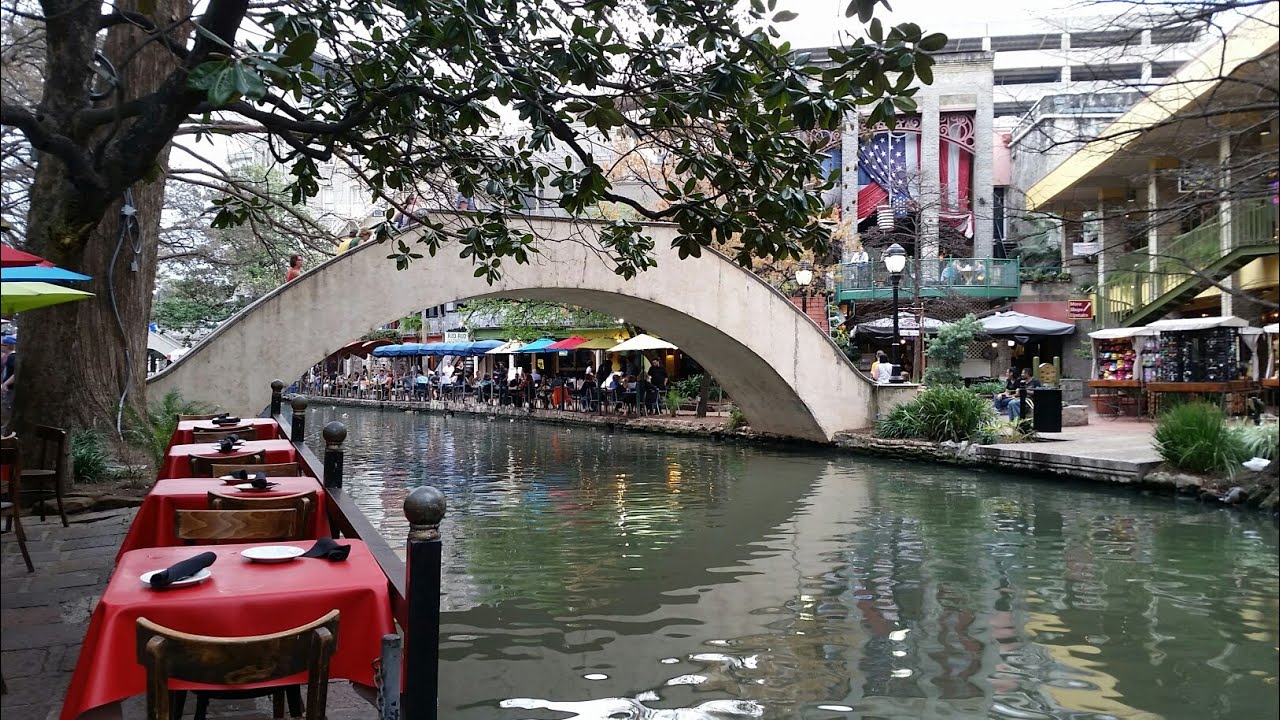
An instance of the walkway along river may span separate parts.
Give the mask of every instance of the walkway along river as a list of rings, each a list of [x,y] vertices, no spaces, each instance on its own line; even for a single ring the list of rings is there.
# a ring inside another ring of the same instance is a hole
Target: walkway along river
[[[442,718],[664,718],[683,707],[681,718],[1257,718],[1277,716],[1277,647],[1280,619],[1277,525],[1264,518],[1117,491],[938,466],[850,457],[811,447],[793,451],[515,421],[317,406],[308,411],[313,447],[325,422],[340,418],[348,427],[346,488],[395,547],[405,542],[402,501],[409,488],[430,483],[447,494],[440,701]]]

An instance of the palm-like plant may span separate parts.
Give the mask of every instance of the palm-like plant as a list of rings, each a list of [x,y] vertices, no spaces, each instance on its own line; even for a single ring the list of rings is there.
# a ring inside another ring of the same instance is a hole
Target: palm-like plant
[[[168,393],[157,402],[150,404],[143,413],[128,407],[126,418],[127,422],[126,439],[132,444],[139,447],[148,453],[157,467],[161,464],[173,433],[176,428],[178,415],[207,414],[213,410],[205,404],[185,400],[177,390]]]

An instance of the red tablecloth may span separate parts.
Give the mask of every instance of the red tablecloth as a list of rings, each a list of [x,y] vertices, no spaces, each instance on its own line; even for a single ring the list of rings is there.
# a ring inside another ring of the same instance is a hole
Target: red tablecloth
[[[222,431],[226,428],[213,425],[209,420],[189,420],[178,422],[170,441],[170,446],[193,443],[193,431],[212,432]],[[266,418],[243,418],[237,425],[249,425],[253,427],[252,439],[263,440],[271,440],[283,437],[280,426],[274,419]],[[250,433],[246,432],[244,439],[249,439]]]
[[[341,562],[305,558],[277,565],[251,563],[237,554],[253,544],[135,550],[123,555],[91,618],[60,716],[62,720],[72,720],[88,710],[146,692],[145,670],[136,660],[136,621],[140,616],[172,629],[194,634],[234,637],[280,632],[314,621],[335,608],[340,611],[337,649],[331,663],[331,677],[373,686],[372,662],[379,656],[382,636],[394,631],[387,580],[365,545],[361,541],[342,539],[339,543],[352,545],[348,560]],[[210,569],[213,577],[199,585],[156,591],[140,583],[140,575],[208,550],[219,556]],[[274,543],[310,547],[311,541]],[[275,684],[301,683],[301,675]]]
[[[208,508],[207,494],[212,491],[255,498],[266,498],[317,490],[317,501],[310,518],[306,537],[315,538],[330,534],[327,516],[326,496],[319,481],[310,477],[281,477],[271,479],[278,485],[268,492],[240,493],[220,480],[204,478],[168,478],[157,481],[146,496],[136,515],[117,556],[136,549],[182,545],[174,535],[174,510],[202,510]]]
[[[158,478],[179,478],[191,476],[190,457],[194,455],[203,457],[216,458],[225,456],[218,452],[216,443],[172,445],[168,450]],[[297,461],[296,449],[290,440],[283,439],[253,440],[243,442],[230,456],[236,456],[260,451],[264,451],[263,463],[281,463]]]

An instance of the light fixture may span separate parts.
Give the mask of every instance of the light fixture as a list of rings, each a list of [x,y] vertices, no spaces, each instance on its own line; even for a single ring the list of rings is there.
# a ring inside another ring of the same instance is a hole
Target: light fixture
[[[801,266],[795,273],[795,278],[798,285],[805,288],[811,284],[813,277],[813,271],[809,266],[809,262],[804,262]]]
[[[1265,137],[1271,134],[1270,128],[1264,127],[1259,133],[1259,137]]]
[[[883,261],[887,270],[892,274],[897,274],[902,273],[905,268],[906,260],[906,256],[905,251],[900,244],[895,243],[886,249],[883,255]]]
[[[991,343],[991,347],[993,348],[997,348],[998,347],[998,343],[996,341],[992,341]]]
[[[1014,340],[1008,340],[1007,343],[1008,347],[1015,347],[1016,343]]]

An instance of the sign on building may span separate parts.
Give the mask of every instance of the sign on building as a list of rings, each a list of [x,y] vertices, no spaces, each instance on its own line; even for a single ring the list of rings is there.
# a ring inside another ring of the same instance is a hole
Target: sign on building
[[[443,333],[443,342],[448,343],[463,343],[472,341],[467,330],[460,331],[447,331]]]
[[[1073,256],[1090,256],[1095,255],[1101,251],[1101,243],[1096,241],[1091,242],[1078,242],[1072,243],[1072,252]]]
[[[1094,318],[1093,299],[1072,299],[1067,301],[1067,306],[1068,316],[1074,320],[1085,320]]]

